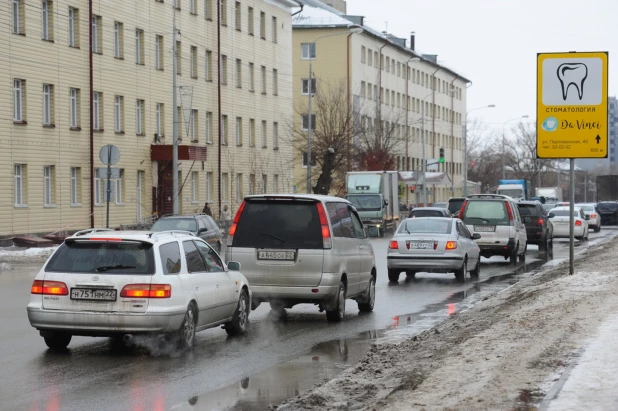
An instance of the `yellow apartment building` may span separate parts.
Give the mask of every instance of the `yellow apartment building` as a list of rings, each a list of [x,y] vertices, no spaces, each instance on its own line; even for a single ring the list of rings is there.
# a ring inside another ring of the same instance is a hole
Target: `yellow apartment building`
[[[140,223],[154,214],[171,213],[171,190],[173,109],[179,112],[179,202],[181,213],[199,212],[208,200],[217,219],[221,205],[230,205],[233,214],[244,195],[261,192],[292,192],[292,149],[284,137],[286,123],[292,117],[292,14],[299,6],[292,0],[177,0],[93,0],[91,10],[87,0],[7,0],[0,3],[0,19],[5,31],[0,40],[0,163],[0,237],[100,227],[106,224],[106,181],[98,151],[108,143],[118,147],[120,155],[111,180],[110,227]],[[173,108],[173,45],[174,21],[176,26],[178,105]]]
[[[296,107],[308,107],[309,62],[312,66],[313,86],[317,93],[335,88],[342,84],[348,102],[356,112],[363,130],[380,123],[383,130],[388,130],[396,161],[395,168],[400,171],[418,171],[422,163],[422,132],[425,131],[425,157],[430,164],[439,158],[439,149],[444,148],[445,163],[436,165],[438,172],[446,173],[448,184],[429,186],[428,202],[446,201],[449,197],[461,195],[463,191],[464,168],[463,123],[466,111],[466,89],[470,81],[450,68],[438,63],[437,56],[418,53],[414,46],[414,34],[410,39],[411,45],[404,39],[379,32],[364,24],[363,16],[349,16],[316,0],[298,0],[305,5],[302,11],[293,17],[293,35],[294,99]],[[297,149],[295,155],[294,181],[297,192],[306,192],[306,153]],[[312,167],[312,185],[320,171],[319,165]],[[313,106],[312,114],[317,117],[322,114]],[[302,115],[297,115],[294,120],[307,122]],[[351,136],[352,144],[358,144],[358,136]],[[409,193],[403,201],[415,202]],[[349,164],[349,170],[354,170],[354,164]],[[337,8],[345,11],[345,4]]]

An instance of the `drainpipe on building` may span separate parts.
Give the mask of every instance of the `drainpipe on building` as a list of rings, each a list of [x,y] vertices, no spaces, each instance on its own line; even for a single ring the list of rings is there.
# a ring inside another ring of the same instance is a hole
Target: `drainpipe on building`
[[[218,64],[217,77],[218,81],[217,86],[217,91],[218,95],[217,99],[218,121],[218,199],[219,215],[221,214],[222,206],[222,186],[221,182],[222,176],[222,132],[221,127],[222,123],[221,106],[221,39],[220,35],[221,21],[221,2],[217,0],[217,60]]]
[[[387,43],[380,47],[379,52],[379,59],[378,64],[379,68],[378,79],[378,99],[377,110],[378,130],[378,134],[379,148],[382,149],[382,129],[383,131],[382,122],[381,112],[382,96],[382,87],[381,85],[383,65],[382,64],[382,49],[389,44]]]
[[[90,186],[91,190],[90,195],[90,222],[91,228],[95,228],[94,213],[94,190],[95,186],[94,181],[94,145],[93,122],[93,59],[92,40],[93,32],[92,27],[93,7],[92,0],[89,0],[89,69],[89,112],[90,110],[89,119],[89,137],[90,149],[89,156],[90,166],[89,164],[90,172]]]

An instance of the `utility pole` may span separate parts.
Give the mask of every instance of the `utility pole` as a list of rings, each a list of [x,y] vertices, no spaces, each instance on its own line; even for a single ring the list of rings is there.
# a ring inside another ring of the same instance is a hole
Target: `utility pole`
[[[173,121],[173,215],[179,215],[178,194],[178,126],[177,95],[177,65],[178,63],[176,33],[176,9],[174,6],[173,19],[173,40],[172,38],[173,45],[173,97],[172,101]]]
[[[427,205],[427,201],[426,178],[426,159],[425,142],[426,144],[425,137],[425,102],[423,98],[422,105],[422,130],[421,134],[422,144],[422,166],[421,164],[422,170],[422,187],[423,191],[422,192],[423,206],[426,207]]]

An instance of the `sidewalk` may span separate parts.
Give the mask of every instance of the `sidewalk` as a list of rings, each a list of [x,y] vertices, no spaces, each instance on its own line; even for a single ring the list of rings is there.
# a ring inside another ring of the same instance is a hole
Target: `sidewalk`
[[[473,308],[450,317],[435,328],[399,342],[375,346],[360,363],[345,371],[334,379],[280,405],[271,407],[279,411],[300,410],[387,410],[391,411],[426,410],[530,410],[539,408],[552,410],[618,410],[618,335],[618,242],[611,239],[594,245],[576,259],[574,276],[568,276],[568,262],[529,276],[508,289],[487,297]]]

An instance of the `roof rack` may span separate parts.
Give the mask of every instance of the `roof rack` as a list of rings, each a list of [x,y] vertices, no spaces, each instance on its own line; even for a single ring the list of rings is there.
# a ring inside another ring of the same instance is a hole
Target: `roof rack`
[[[171,235],[176,238],[179,233],[180,235],[195,236],[192,232],[184,230],[164,230],[166,231],[150,232],[149,237],[155,241],[159,240],[158,236],[160,235],[167,234]]]

